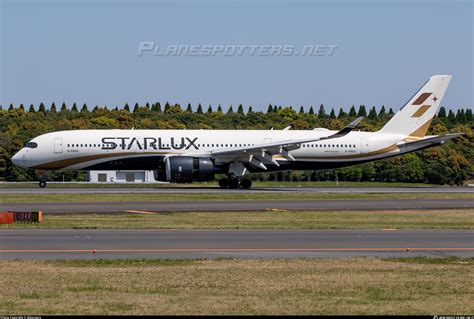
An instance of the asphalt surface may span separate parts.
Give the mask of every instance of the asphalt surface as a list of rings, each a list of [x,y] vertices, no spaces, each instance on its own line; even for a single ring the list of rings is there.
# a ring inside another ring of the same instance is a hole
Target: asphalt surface
[[[395,199],[373,200],[347,200],[342,200],[233,200],[211,201],[170,201],[148,202],[106,202],[84,203],[33,203],[11,204],[0,204],[0,211],[41,211],[45,213],[57,214],[64,213],[114,213],[131,211],[136,212],[192,212],[205,211],[211,212],[240,211],[252,211],[276,209],[301,210],[386,210],[409,209],[449,209],[474,208],[474,199]]]
[[[359,188],[341,187],[269,187],[253,188],[249,190],[240,190],[221,189],[217,187],[144,187],[122,187],[110,188],[106,187],[82,188],[78,187],[64,188],[18,188],[0,188],[0,195],[5,194],[94,194],[98,193],[109,194],[128,194],[132,193],[149,194],[189,193],[203,193],[207,194],[212,193],[269,193],[288,192],[292,193],[296,192],[313,193],[410,193],[469,193],[474,194],[474,187],[379,187],[363,187]]]
[[[361,256],[453,256],[470,257],[474,256],[474,232],[470,230],[50,230],[26,230],[2,229],[0,233],[0,259],[85,259],[108,258],[214,258],[218,257],[263,258],[336,257]]]

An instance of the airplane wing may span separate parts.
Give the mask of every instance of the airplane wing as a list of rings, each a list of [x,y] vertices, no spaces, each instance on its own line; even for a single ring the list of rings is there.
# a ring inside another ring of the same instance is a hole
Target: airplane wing
[[[265,163],[271,163],[277,166],[279,166],[278,162],[272,158],[275,155],[279,155],[291,161],[295,160],[293,156],[288,152],[300,148],[302,144],[307,143],[343,137],[353,130],[361,121],[364,117],[359,117],[348,125],[336,133],[328,136],[316,138],[303,139],[279,141],[279,142],[266,143],[245,147],[234,148],[226,150],[218,150],[210,152],[210,155],[219,162],[239,162],[243,164],[248,164],[252,166],[266,170]]]
[[[401,147],[406,146],[406,147],[411,146],[417,146],[421,147],[430,145],[443,144],[445,141],[453,139],[463,135],[465,135],[465,133],[450,133],[452,134],[448,134],[437,136],[435,136],[429,137],[415,141],[409,142],[402,142],[397,144],[397,146]]]

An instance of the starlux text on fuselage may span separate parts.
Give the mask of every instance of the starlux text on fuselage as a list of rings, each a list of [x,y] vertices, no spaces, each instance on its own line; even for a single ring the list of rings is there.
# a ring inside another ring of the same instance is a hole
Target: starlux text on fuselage
[[[172,137],[169,139],[164,139],[160,137],[156,138],[152,137],[135,138],[127,137],[103,137],[102,140],[102,149],[109,150],[117,149],[128,150],[135,146],[141,150],[155,149],[153,150],[174,149],[184,149],[188,150],[192,147],[197,150],[199,149],[196,143],[198,139],[197,137],[191,138],[186,137],[176,138]]]

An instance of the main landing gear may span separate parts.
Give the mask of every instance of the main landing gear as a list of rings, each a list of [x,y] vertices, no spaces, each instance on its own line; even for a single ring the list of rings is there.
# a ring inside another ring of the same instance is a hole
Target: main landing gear
[[[39,187],[41,188],[45,188],[47,185],[47,177],[45,175],[41,175],[43,176],[40,176]]]
[[[250,189],[253,182],[249,179],[241,179],[233,177],[231,178],[223,178],[219,180],[219,186],[224,189],[236,189],[240,188],[245,189]]]

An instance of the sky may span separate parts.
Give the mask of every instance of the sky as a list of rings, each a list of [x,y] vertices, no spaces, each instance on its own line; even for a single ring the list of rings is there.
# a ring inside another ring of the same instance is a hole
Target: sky
[[[222,105],[225,111],[230,105],[252,106],[254,110],[266,110],[269,103],[296,108],[325,105],[326,109],[344,107],[347,111],[351,105],[384,106],[398,110],[432,74],[452,74],[453,78],[442,104],[451,109],[473,108],[473,19],[474,7],[472,1],[300,1],[281,0],[199,1],[107,1],[48,1],[0,0],[0,103],[5,108],[11,103],[28,105],[73,103],[111,107],[150,102],[192,104],[194,109],[199,102],[204,107]],[[333,48],[332,54],[322,49],[323,54],[305,55],[251,54],[247,52],[239,55],[209,54],[162,56],[174,46],[201,48],[205,46],[217,47],[254,46],[260,48],[279,45],[301,52],[305,46]],[[145,44],[161,47],[157,54],[147,50],[139,54],[139,48]]]

